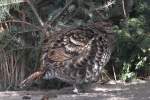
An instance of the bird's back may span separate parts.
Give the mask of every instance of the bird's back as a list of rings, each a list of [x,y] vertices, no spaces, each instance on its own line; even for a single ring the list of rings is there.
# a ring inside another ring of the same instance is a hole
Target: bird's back
[[[79,84],[86,82],[89,82],[98,81],[101,69],[106,65],[109,60],[112,51],[114,40],[114,35],[111,29],[112,27],[110,23],[108,22],[98,22],[100,23],[96,23],[81,27],[74,28],[63,31],[59,31],[59,35],[57,39],[52,43],[50,44],[54,44],[43,54],[43,65],[46,69],[44,76],[45,79],[57,78],[63,81],[68,82],[72,84],[76,83]]]

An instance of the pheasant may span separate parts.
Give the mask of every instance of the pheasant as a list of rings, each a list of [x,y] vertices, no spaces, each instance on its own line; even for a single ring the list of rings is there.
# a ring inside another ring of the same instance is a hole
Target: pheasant
[[[28,77],[28,78],[21,82],[21,86],[22,86],[38,78],[51,79],[56,78],[73,85],[76,86],[81,85],[85,83],[89,83],[96,82],[99,80],[100,73],[102,69],[107,63],[109,60],[114,46],[115,40],[115,35],[112,30],[112,23],[109,21],[101,21],[99,22],[91,23],[85,26],[81,26],[69,29],[65,29],[57,32],[59,33],[59,34],[55,40],[49,44],[48,45],[42,56],[42,66],[40,70],[34,73]]]

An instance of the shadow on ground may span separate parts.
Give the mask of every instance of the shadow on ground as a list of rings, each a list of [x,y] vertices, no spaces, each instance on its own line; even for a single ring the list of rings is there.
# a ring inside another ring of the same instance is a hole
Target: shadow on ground
[[[98,84],[93,84],[91,89],[86,91],[85,93],[75,94],[72,93],[72,87],[69,87],[58,90],[53,90],[43,91],[37,90],[39,91],[10,91],[0,92],[0,100],[42,100],[40,99],[44,97],[45,99],[46,100],[150,100],[150,80],[144,81],[143,81],[139,80],[141,81],[137,81],[127,84],[125,84],[121,82],[114,83],[116,82],[110,82],[109,84],[101,85],[97,83]],[[47,99],[47,95],[50,98],[48,99]]]

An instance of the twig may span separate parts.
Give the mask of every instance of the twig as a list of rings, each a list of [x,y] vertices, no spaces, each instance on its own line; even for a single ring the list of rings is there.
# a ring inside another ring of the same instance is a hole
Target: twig
[[[115,81],[117,80],[115,70],[114,66],[112,65],[114,77]]]
[[[26,47],[22,47],[14,49],[9,50],[7,51],[8,53],[11,52],[20,50],[31,49],[39,49],[40,47],[28,46]]]
[[[36,28],[42,31],[42,28],[36,26],[30,23],[22,21],[16,20],[7,20],[9,21],[0,22],[2,23],[6,23],[9,22],[7,23],[13,22],[20,23],[24,23],[31,26]],[[4,44],[2,48],[4,49],[11,41],[18,33],[16,33],[10,38],[12,39],[8,39],[10,40],[6,42],[5,45]]]
[[[104,5],[104,6],[96,8],[96,10],[101,10],[106,8],[110,8],[108,7],[114,4],[115,4],[116,0],[112,1],[111,1]]]
[[[111,80],[111,79],[104,70],[103,72],[108,79]]]
[[[43,43],[45,35],[47,37],[49,37],[49,32],[46,30],[48,30],[46,26],[45,25],[45,24],[42,20],[37,12],[36,8],[34,6],[31,2],[30,0],[26,0],[27,2],[30,6],[38,20],[42,28],[41,30],[42,32],[40,38],[41,36],[40,45]]]
[[[0,22],[1,23],[12,23],[10,22],[17,23],[23,23],[31,26],[37,29],[42,30],[42,28],[28,22],[19,20],[8,20],[6,21]]]
[[[2,47],[2,49],[6,48],[8,44],[12,41],[13,38],[14,40],[14,38],[17,34],[16,32],[11,38],[11,39],[8,39],[10,40],[6,42]]]
[[[124,0],[122,0],[122,7],[125,18],[127,18],[127,16],[125,6]]]
[[[24,3],[26,1],[22,0],[18,1],[16,0],[12,0],[9,2],[1,4],[3,3],[0,3],[0,7],[6,6],[14,4]]]
[[[39,22],[42,27],[44,26],[44,23],[37,12],[35,8],[31,2],[30,0],[26,0],[26,1],[30,6],[33,11]]]
[[[60,12],[61,13],[59,13],[55,16],[51,22],[51,25],[55,22],[58,17],[65,11],[74,0],[70,0]]]

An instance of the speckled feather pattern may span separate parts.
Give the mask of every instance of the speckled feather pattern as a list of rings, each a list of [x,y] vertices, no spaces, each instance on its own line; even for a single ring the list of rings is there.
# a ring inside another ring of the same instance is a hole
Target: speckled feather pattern
[[[63,81],[73,84],[79,84],[98,81],[100,74],[101,69],[106,65],[110,58],[110,57],[114,43],[114,38],[115,34],[112,31],[112,27],[111,23],[107,22],[99,22],[85,26],[79,27],[64,31],[60,31],[60,35],[59,36],[54,42],[52,47],[47,50],[43,55],[45,55],[43,58],[43,62],[44,68],[45,66],[47,70],[45,72],[44,78],[47,79],[57,78]]]
[[[100,22],[92,23],[86,26],[82,26],[69,29],[65,29],[57,32],[58,36],[57,35],[55,40],[54,38],[52,42],[51,39],[49,43],[49,40],[44,47],[41,59],[41,65],[40,69],[32,74],[27,78],[21,82],[20,86],[23,87],[35,80],[40,78],[49,79],[57,78],[70,84],[73,84],[75,87],[84,83],[90,83],[95,82],[99,80],[100,73],[102,69],[107,63],[109,60],[114,46],[115,40],[115,33],[113,33],[112,28],[112,23],[108,21],[102,21]]]

